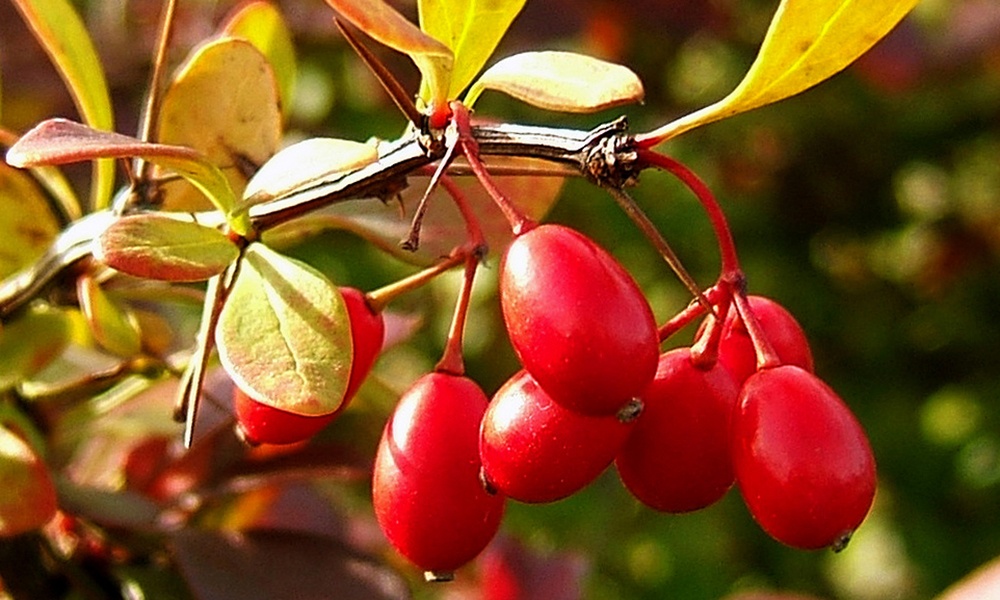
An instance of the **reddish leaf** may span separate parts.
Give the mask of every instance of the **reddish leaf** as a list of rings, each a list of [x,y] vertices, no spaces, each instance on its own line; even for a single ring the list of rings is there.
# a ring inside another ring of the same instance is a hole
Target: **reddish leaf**
[[[173,535],[169,545],[175,560],[196,598],[216,600],[274,600],[290,598],[312,598],[335,597],[341,600],[373,600],[410,598],[405,583],[399,575],[372,558],[354,551],[339,539],[308,534],[276,531],[224,532],[186,528]]]

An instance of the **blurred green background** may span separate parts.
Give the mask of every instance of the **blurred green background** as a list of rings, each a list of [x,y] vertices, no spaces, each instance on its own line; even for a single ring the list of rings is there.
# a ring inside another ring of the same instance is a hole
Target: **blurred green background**
[[[896,31],[848,71],[796,98],[686,134],[665,148],[707,180],[727,212],[752,292],[772,296],[796,314],[811,339],[818,372],[847,401],[868,431],[879,463],[879,490],[874,511],[843,554],[797,551],[772,541],[754,525],[735,489],[718,505],[691,515],[663,516],[641,506],[622,489],[613,470],[578,496],[547,506],[510,505],[503,532],[524,556],[570,577],[585,598],[718,598],[741,590],[778,589],[853,600],[929,598],[1000,552],[1000,218],[1000,5],[991,0],[924,0]],[[530,0],[498,51],[498,57],[527,49],[569,49],[599,56],[634,68],[647,86],[646,104],[626,109],[633,131],[643,131],[720,98],[735,86],[752,60],[776,3],[757,0]],[[405,123],[333,29],[328,8],[319,0],[283,0],[280,4],[295,32],[301,71],[289,129],[294,134],[393,138]],[[581,180],[570,181],[549,219],[576,226],[613,251],[644,287],[661,321],[687,304],[686,292],[608,196]],[[146,81],[159,2],[151,0],[93,0],[78,3],[98,44],[114,91],[120,131],[132,131]],[[74,114],[60,82],[6,1],[0,4],[0,42],[5,126],[19,131],[48,116]],[[633,193],[699,281],[709,285],[717,275],[718,255],[708,222],[692,195],[667,176],[646,172]],[[387,352],[375,372],[390,390],[399,390],[432,366],[441,351],[458,279],[447,278],[403,300],[400,309],[423,314],[424,324],[411,341]],[[351,235],[331,233],[310,240],[293,251],[342,281],[371,290],[413,270]],[[467,372],[491,392],[517,368],[504,336],[493,293],[496,260],[484,271],[470,318],[467,351]],[[619,111],[584,117],[544,113],[488,93],[477,106],[478,115],[518,122],[588,128],[619,115]],[[212,29],[233,1],[181,0],[176,59]],[[472,598],[476,592],[460,582],[449,588],[413,584],[417,597]],[[407,59],[377,50],[411,90],[417,75]],[[667,345],[687,343],[692,332],[684,331]],[[363,497],[363,483],[350,491]]]

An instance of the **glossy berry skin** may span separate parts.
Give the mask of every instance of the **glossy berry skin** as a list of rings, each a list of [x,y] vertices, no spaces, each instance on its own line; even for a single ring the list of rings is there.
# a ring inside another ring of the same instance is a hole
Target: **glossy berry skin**
[[[641,502],[659,511],[678,513],[701,509],[719,500],[733,484],[734,478],[729,448],[731,417],[740,391],[728,371],[717,364],[710,369],[697,368],[692,362],[689,348],[677,348],[661,355],[655,378],[642,394],[644,410],[624,447],[616,459],[616,467],[625,486]]]
[[[519,235],[507,249],[500,270],[499,292],[503,316],[512,345],[523,366],[555,401],[570,409],[589,414],[613,414],[645,388],[654,375],[659,351],[656,325],[649,305],[635,282],[613,257],[581,233],[561,225],[543,224]]]
[[[385,428],[376,454],[373,477],[373,503],[377,520],[388,540],[407,559],[425,571],[438,573],[452,571],[474,558],[488,544],[499,528],[505,501],[502,495],[488,493],[481,482],[478,443],[480,424],[487,407],[488,399],[476,383],[464,377],[442,373],[432,373],[419,378],[401,398]]]
[[[635,421],[624,423],[616,416],[586,415],[572,411],[554,402],[529,374],[522,370],[506,382],[493,397],[482,423],[479,450],[486,480],[503,494],[519,501],[531,503],[552,502],[566,497],[581,489],[598,477],[611,463],[628,436]]]
[[[732,449],[737,484],[751,513],[764,530],[774,538],[793,547],[811,549],[826,547],[842,548],[870,510],[876,487],[875,462],[868,440],[858,421],[836,393],[813,374],[797,366],[787,365],[760,371],[745,381],[734,418]]]
[[[790,312],[778,303],[766,297],[750,295],[748,299],[757,320],[782,364],[796,365],[812,373],[814,366],[813,359],[809,343],[801,326]],[[728,368],[738,383],[742,383],[757,370],[757,359],[751,339],[744,324],[733,307],[727,317],[719,347],[719,361]]]
[[[352,367],[344,399],[336,411],[325,415],[302,415],[283,410],[257,401],[235,386],[233,392],[234,409],[236,414],[238,433],[247,443],[254,445],[265,443],[274,444],[291,444],[311,438],[336,418],[347,406],[370,371],[381,350],[384,336],[384,321],[381,313],[374,312],[367,305],[363,292],[354,288],[342,287],[341,291],[350,321],[353,349]]]

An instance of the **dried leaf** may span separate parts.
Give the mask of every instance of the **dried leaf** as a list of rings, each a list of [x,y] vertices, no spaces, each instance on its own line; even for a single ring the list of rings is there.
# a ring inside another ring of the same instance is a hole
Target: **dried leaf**
[[[420,0],[418,4],[421,29],[441,42],[453,52],[455,60],[447,99],[457,98],[481,70],[510,26],[514,19],[524,6],[526,0]]]
[[[216,331],[216,342],[221,363],[239,387],[257,401],[293,413],[305,415],[324,415],[334,411],[342,404],[349,377],[353,355],[349,318],[339,289],[319,272],[305,263],[284,256],[256,242],[246,249],[237,276],[221,313]]]
[[[589,113],[625,104],[643,101],[644,92],[641,82],[635,74],[626,67],[587,56],[569,52],[543,51],[517,54],[506,58],[493,65],[472,85],[465,102],[470,107],[484,90],[491,89],[505,93],[530,104],[549,110],[577,113]]]
[[[282,128],[279,97],[274,73],[266,57],[248,41],[234,38],[215,39],[195,49],[182,66],[164,94],[158,117],[157,136],[160,143],[192,148],[198,151],[212,164],[223,169],[229,185],[237,196],[241,195],[247,180],[246,170],[255,170],[278,150]],[[184,181],[163,185],[165,209],[182,211],[195,211],[210,208],[205,197]]]
[[[451,83],[454,60],[453,53],[443,44],[421,30],[383,0],[326,0],[328,4],[342,16],[374,39],[387,46],[410,56],[420,71],[424,82],[421,89],[427,89],[427,95],[422,98],[429,104],[440,104],[450,100],[448,93]]]
[[[280,92],[282,112],[287,117],[292,103],[297,74],[295,50],[293,45],[291,33],[281,13],[272,3],[263,1],[254,1],[243,4],[226,20],[221,29],[224,35],[247,40],[266,57],[274,72]]]
[[[142,342],[137,320],[126,310],[111,299],[98,284],[92,276],[86,275],[77,278],[77,294],[82,312],[87,321],[94,339],[105,349],[116,355],[130,358],[138,354],[142,348]]]
[[[14,4],[50,57],[66,84],[81,115],[86,123],[95,129],[111,131],[114,127],[113,112],[104,72],[98,55],[82,21],[68,0],[14,0]],[[115,177],[113,160],[95,162],[91,202],[98,209],[106,207],[110,201]]]
[[[181,220],[154,213],[125,216],[115,220],[95,241],[93,250],[95,258],[124,273],[143,278],[170,281],[202,281],[220,273],[238,257],[239,249],[226,235],[217,230],[191,221]]]
[[[0,162],[0,213],[3,217],[0,221],[0,239],[5,240],[0,246],[0,278],[5,277],[28,265],[45,252],[49,245],[59,232],[60,225],[53,214],[47,200],[30,176]]]
[[[739,86],[724,99],[636,138],[645,146],[652,146],[699,126],[757,108],[797,94],[831,77],[845,68],[891,31],[895,26],[916,4],[917,0],[890,0],[874,3],[857,0],[781,0],[755,61]]]

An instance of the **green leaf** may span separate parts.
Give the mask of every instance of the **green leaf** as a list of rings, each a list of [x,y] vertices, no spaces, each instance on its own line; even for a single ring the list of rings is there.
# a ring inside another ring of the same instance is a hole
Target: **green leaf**
[[[418,4],[420,24],[422,30],[440,41],[453,52],[455,60],[447,99],[456,99],[481,70],[512,23],[525,4],[525,0],[420,0]]]
[[[239,249],[226,235],[216,229],[204,226],[191,221],[172,218],[162,214],[148,213],[118,218],[96,238],[93,250],[96,259],[121,272],[143,278],[170,281],[202,281],[220,273],[239,257]]]
[[[244,191],[244,207],[257,204],[279,198],[294,190],[331,174],[356,169],[374,162],[378,159],[377,147],[373,144],[333,138],[309,138],[281,150],[265,163],[251,179]]]
[[[14,4],[49,56],[66,84],[84,121],[93,128],[109,131],[114,129],[112,106],[104,73],[99,57],[82,21],[68,0],[14,0]],[[111,198],[115,177],[113,161],[104,160],[95,162],[91,201],[96,210],[107,207]]]
[[[54,516],[57,506],[56,491],[47,467],[34,449],[19,435],[5,425],[0,425],[0,481],[5,482],[0,492],[0,536],[6,537],[16,535],[39,528]]]
[[[454,56],[449,48],[417,27],[383,0],[325,0],[328,4],[342,16],[375,40],[409,56],[420,70],[423,81],[421,88],[427,92],[422,97],[427,104],[442,104],[452,99],[448,94],[451,85]]]
[[[0,378],[0,390],[9,389],[44,368],[64,350],[70,340],[70,319],[64,311],[43,305],[34,305],[16,319],[5,324],[0,334]]]
[[[782,0],[774,16],[754,63],[742,81],[733,92],[720,101],[636,138],[644,146],[652,146],[697,127],[772,103],[797,94],[831,77],[845,68],[888,34],[916,4],[918,0],[886,0],[874,3],[861,0]]]
[[[280,11],[271,2],[253,1],[242,5],[226,20],[221,29],[224,35],[245,39],[260,51],[267,59],[272,68],[280,90],[282,112],[287,117],[293,98],[297,73],[296,56],[291,33]]]
[[[100,346],[112,353],[120,356],[130,358],[140,353],[143,347],[138,322],[133,315],[111,299],[92,276],[84,275],[77,278],[77,294],[82,312],[90,328],[91,333]]]
[[[43,254],[60,230],[60,225],[53,214],[47,200],[30,176],[0,162],[0,213],[3,217],[0,221],[0,239],[5,240],[0,246],[0,278],[5,277],[30,264]]]
[[[465,102],[470,107],[484,90],[491,89],[505,93],[530,104],[549,110],[577,113],[588,113],[642,100],[645,92],[638,76],[626,67],[576,53],[552,51],[522,53],[505,58],[492,66],[472,85]]]
[[[16,167],[31,167],[64,164],[104,158],[130,158],[137,157],[167,168],[188,180],[212,201],[214,205],[228,215],[236,202],[236,197],[227,179],[220,169],[199,152],[188,147],[149,143],[119,133],[99,131],[72,121],[57,118],[44,121],[22,136],[7,152],[6,159],[9,164]],[[244,234],[250,229],[246,219],[235,219],[229,223],[238,233]]]
[[[196,48],[181,67],[163,96],[157,123],[157,141],[164,144],[188,147],[198,151],[213,165],[225,168],[227,183],[236,196],[240,196],[248,178],[240,164],[254,171],[277,151],[281,139],[282,123],[277,85],[273,71],[265,56],[249,42],[234,38],[224,38],[211,41]],[[165,208],[169,210],[194,211],[207,209],[205,197],[185,182],[176,182],[163,185]]]
[[[221,363],[239,387],[257,401],[296,414],[316,416],[334,412],[343,402],[352,363],[353,351],[349,320],[341,293],[335,285],[310,266],[279,254],[262,244],[254,243],[246,250],[237,276],[220,315],[215,335]]]

